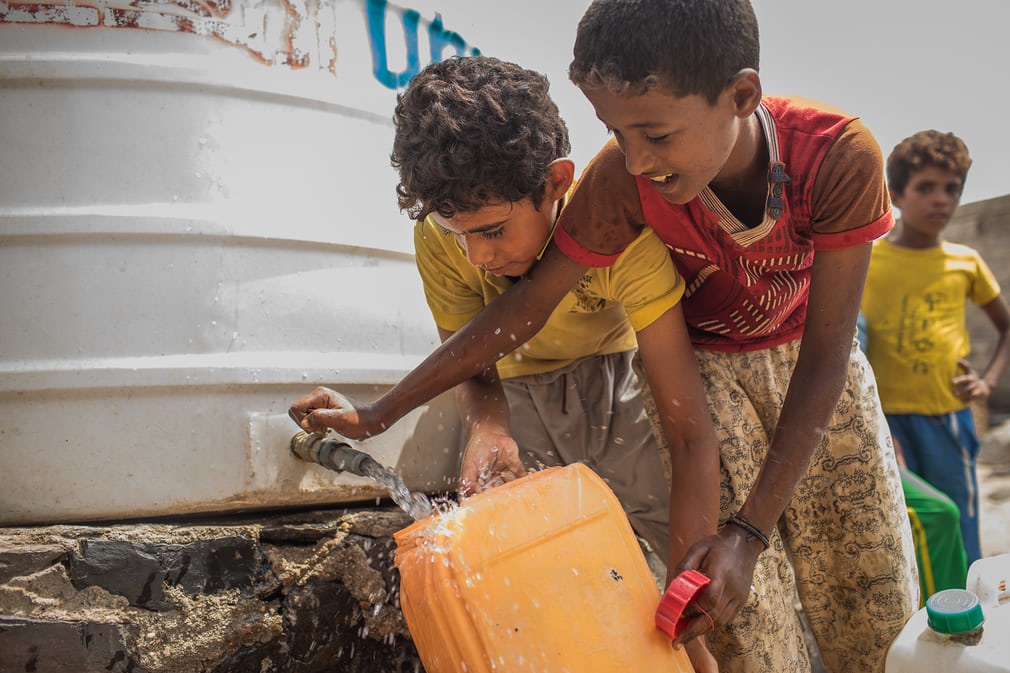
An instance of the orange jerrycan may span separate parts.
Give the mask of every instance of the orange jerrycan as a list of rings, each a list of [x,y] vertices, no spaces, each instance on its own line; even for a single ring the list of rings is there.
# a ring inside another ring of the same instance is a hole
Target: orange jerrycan
[[[457,509],[417,522],[395,534],[395,562],[401,575],[400,596],[402,611],[427,673],[694,673],[684,649],[675,650],[654,622],[660,594],[641,550],[617,498],[601,478],[581,463],[542,470],[465,500]]]

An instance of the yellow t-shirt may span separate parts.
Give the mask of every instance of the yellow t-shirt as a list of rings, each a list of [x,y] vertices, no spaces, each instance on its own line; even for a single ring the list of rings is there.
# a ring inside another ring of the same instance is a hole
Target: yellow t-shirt
[[[1000,295],[998,282],[979,254],[967,246],[946,242],[928,249],[913,249],[895,246],[887,238],[874,242],[861,308],[867,323],[867,354],[874,371],[884,412],[898,414],[940,414],[962,409],[967,405],[954,394],[952,379],[959,374],[957,361],[970,353],[970,344],[965,319],[966,300],[982,306]]]
[[[507,378],[553,371],[584,357],[627,351],[637,347],[635,331],[643,329],[680,301],[684,290],[684,281],[674,268],[667,248],[651,229],[647,229],[625,249],[613,267],[590,269],[558,305],[543,328],[527,342],[498,362],[499,376]],[[416,261],[422,280],[428,304],[437,326],[455,332],[512,285],[511,279],[490,274],[471,264],[453,236],[441,229],[430,217],[415,225],[414,237]]]

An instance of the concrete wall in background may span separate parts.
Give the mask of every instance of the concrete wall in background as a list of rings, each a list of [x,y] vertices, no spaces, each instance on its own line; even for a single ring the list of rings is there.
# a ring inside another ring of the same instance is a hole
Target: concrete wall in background
[[[979,251],[999,281],[1005,300],[1010,292],[1010,195],[995,198],[962,205],[944,233],[944,238],[950,241],[968,245]],[[982,370],[991,358],[996,342],[996,332],[984,311],[976,307],[970,307],[966,312],[972,347],[971,361],[976,370]],[[989,412],[994,416],[1010,414],[1010,376],[1005,375],[989,401]]]

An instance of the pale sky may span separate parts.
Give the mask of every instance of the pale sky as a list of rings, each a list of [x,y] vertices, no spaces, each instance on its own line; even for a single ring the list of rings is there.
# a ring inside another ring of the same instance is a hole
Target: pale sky
[[[1010,133],[1004,120],[1010,115],[1010,89],[1004,79],[1010,60],[1010,0],[844,0],[754,0],[762,41],[761,77],[766,94],[793,94],[821,100],[861,116],[876,137],[885,156],[901,139],[925,127],[954,132],[965,140],[974,160],[961,203],[967,203],[1010,194]],[[552,83],[552,94],[568,124],[573,142],[573,156],[580,170],[606,138],[589,105],[566,77],[576,25],[589,0],[515,0],[502,4],[476,0],[401,0],[401,6],[441,12],[446,28],[455,31],[486,54],[513,61],[546,74]]]

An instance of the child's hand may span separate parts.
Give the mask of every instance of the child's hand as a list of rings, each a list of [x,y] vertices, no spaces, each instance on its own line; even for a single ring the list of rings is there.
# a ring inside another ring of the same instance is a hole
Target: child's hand
[[[370,405],[354,401],[330,389],[320,386],[294,403],[289,410],[289,415],[303,430],[323,435],[331,428],[344,437],[354,439],[364,439],[387,429],[374,421]]]
[[[686,608],[685,615],[693,618],[683,633],[679,635],[675,644],[686,645],[696,638],[727,625],[751,596],[755,564],[763,546],[759,540],[752,539],[748,540],[745,533],[735,526],[726,525],[716,534],[702,539],[691,547],[681,562],[671,573],[668,580],[687,569],[695,569],[710,578],[710,582]]]
[[[513,437],[506,432],[476,432],[471,435],[464,453],[461,469],[459,492],[461,497],[467,497],[510,481],[524,474],[525,470],[519,458],[519,448]]]
[[[965,373],[954,378],[952,382],[954,387],[955,393],[961,401],[968,402],[975,400],[987,400],[992,393],[992,389],[988,383],[974,371],[967,359],[962,359],[958,361],[958,365]]]

